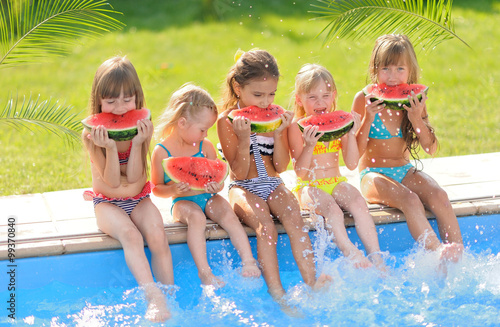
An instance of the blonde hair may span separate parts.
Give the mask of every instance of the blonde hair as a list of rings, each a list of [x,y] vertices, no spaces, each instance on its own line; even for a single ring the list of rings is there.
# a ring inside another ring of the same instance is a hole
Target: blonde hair
[[[333,109],[335,110],[337,105],[336,96],[337,91],[335,83],[333,77],[329,71],[324,67],[320,65],[316,64],[304,64],[297,74],[295,78],[295,89],[294,93],[299,96],[305,94],[309,93],[319,82],[324,81],[327,86],[327,90],[333,93]],[[299,105],[296,100],[294,103],[294,112],[296,118],[305,117],[305,111],[304,107]]]
[[[144,93],[137,73],[131,62],[125,57],[115,56],[102,63],[97,70],[93,80],[90,98],[88,108],[89,114],[98,114],[102,112],[101,103],[101,99],[114,98],[119,97],[122,91],[125,97],[135,96],[135,101],[136,109],[141,109],[145,107],[145,102]],[[149,142],[145,141],[142,146],[141,154],[145,174],[148,170],[147,165],[147,157],[149,150]],[[93,147],[96,147],[94,143],[89,140],[84,134],[82,140]],[[106,150],[102,148],[104,155],[106,155]]]
[[[380,68],[390,65],[396,65],[402,61],[409,67],[409,74],[407,84],[414,84],[418,82],[419,74],[419,67],[416,54],[410,40],[406,35],[393,34],[389,34],[378,37],[376,41],[372,53],[369,65],[369,77],[372,83],[378,83],[377,75]]]
[[[245,52],[239,57],[229,71],[224,84],[224,89],[222,109],[225,111],[234,107],[238,101],[238,97],[234,89],[234,84],[236,81],[242,88],[253,80],[257,79],[274,78],[278,80],[280,75],[276,59],[268,52],[264,50],[250,50],[252,51]]]
[[[194,85],[190,83],[186,83],[173,93],[166,108],[159,118],[159,122],[155,130],[157,139],[163,139],[166,135],[170,134],[180,118],[184,117],[189,120],[191,119],[195,119],[202,108],[207,108],[217,115],[218,113],[217,106],[209,93],[201,87]]]

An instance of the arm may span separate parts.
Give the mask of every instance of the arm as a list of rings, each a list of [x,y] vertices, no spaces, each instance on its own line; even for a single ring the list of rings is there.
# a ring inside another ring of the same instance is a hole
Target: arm
[[[273,161],[275,170],[280,173],[286,170],[288,166],[290,159],[289,147],[288,140],[288,128],[293,118],[293,112],[287,111],[281,116],[282,124],[273,132],[274,142],[274,146]]]
[[[227,112],[221,115],[217,122],[217,130],[222,149],[224,156],[227,161],[236,180],[242,180],[247,178],[250,167],[250,124],[248,119],[236,117],[232,123],[227,119]]]
[[[138,133],[132,140],[132,146],[127,166],[126,174],[128,183],[134,183],[144,176],[144,169],[146,162],[143,161],[142,154],[142,147],[145,142],[148,144],[151,142],[153,131],[153,125],[150,119],[145,119],[137,122]]]
[[[164,182],[164,172],[162,164],[163,159],[169,158],[167,154],[163,149],[159,147],[155,147],[152,154],[151,163],[151,181],[155,186],[153,189],[153,194],[156,196],[165,198],[189,195],[185,193],[190,191],[189,185],[185,183],[175,183],[172,181],[166,184]]]
[[[107,130],[104,127],[100,126],[93,129],[84,136],[88,141],[84,142],[86,146],[90,156],[92,164],[99,174],[103,182],[113,188],[119,187],[121,183],[120,179],[121,175],[117,146],[115,140],[109,139]],[[105,149],[107,155],[102,154],[101,148]],[[95,147],[91,145],[94,143]],[[84,129],[84,135],[86,132]]]
[[[307,126],[302,134],[297,124],[292,124],[289,128],[288,139],[289,137],[290,150],[294,165],[294,169],[297,176],[304,179],[307,176],[310,169],[313,157],[313,151],[318,139],[325,133],[320,133],[316,136],[319,127]]]
[[[356,134],[359,156],[362,156],[366,150],[368,144],[369,138],[369,132],[375,116],[375,114],[379,113],[386,106],[382,104],[383,100],[378,100],[370,103],[370,95],[365,96],[363,92],[358,92],[355,96],[352,107],[351,112],[355,112],[359,114],[361,119],[361,125]]]
[[[437,149],[437,139],[435,135],[432,130],[428,127],[429,123],[428,116],[425,103],[427,99],[426,94],[422,94],[422,100],[420,101],[418,100],[417,95],[413,94],[410,98],[410,107],[404,106],[408,113],[408,117],[419,140],[421,146],[427,154],[433,155]]]
[[[353,170],[357,167],[359,158],[359,152],[356,138],[356,134],[360,126],[360,115],[356,112],[353,111],[352,114],[354,120],[354,124],[352,129],[345,135],[341,139],[343,160],[349,170]]]

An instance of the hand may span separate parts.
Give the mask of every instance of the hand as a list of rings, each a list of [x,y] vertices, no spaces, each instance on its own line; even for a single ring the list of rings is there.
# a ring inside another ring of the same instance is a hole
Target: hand
[[[205,185],[205,192],[208,193],[217,193],[221,191],[222,189],[222,185],[216,182],[210,182]]]
[[[303,135],[303,139],[306,147],[307,146],[315,146],[318,141],[320,137],[324,135],[324,132],[318,133],[319,127],[310,125],[304,128]]]
[[[370,120],[368,121],[372,122],[376,114],[380,113],[385,107],[385,104],[383,104],[383,100],[381,99],[371,102],[370,98],[374,97],[370,94],[369,94],[365,96],[365,104],[366,102],[365,109],[365,114]]]
[[[100,125],[96,127],[93,127],[91,131],[88,136],[89,139],[93,141],[95,145],[104,148],[109,148],[117,145],[116,144],[115,141],[109,138],[107,129],[104,126]]]
[[[351,111],[351,114],[353,118],[354,122],[352,129],[348,132],[350,133],[354,135],[355,135],[361,126],[361,118],[360,114],[354,111]]]
[[[239,139],[249,138],[250,137],[251,129],[251,123],[249,119],[248,118],[240,117],[235,117],[232,122],[232,124],[234,132]]]
[[[274,131],[275,135],[278,134],[278,135],[289,126],[293,119],[293,117],[294,113],[291,111],[285,111],[285,113],[280,116],[282,122],[280,126]]]
[[[410,103],[410,107],[403,105],[403,106],[408,112],[408,117],[411,122],[415,121],[417,119],[421,119],[421,118],[423,114],[427,97],[425,93],[422,93],[422,98],[419,102],[418,95],[416,94],[412,91],[410,96],[409,94],[408,98]]]
[[[154,130],[152,121],[149,119],[143,119],[138,121],[137,122],[137,126],[138,134],[134,136],[133,141],[133,143],[137,144],[141,144],[152,136]]]
[[[176,195],[182,195],[182,194],[190,191],[191,189],[188,183],[182,182],[178,182],[180,183],[176,183],[174,187],[174,191]]]

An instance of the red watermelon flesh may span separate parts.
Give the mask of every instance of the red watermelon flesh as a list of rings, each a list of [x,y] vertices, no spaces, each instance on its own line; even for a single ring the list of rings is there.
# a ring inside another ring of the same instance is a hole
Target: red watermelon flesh
[[[403,105],[409,106],[410,104],[408,97],[413,91],[417,96],[420,101],[423,93],[427,94],[428,88],[427,86],[420,84],[402,84],[393,86],[389,86],[383,83],[381,84],[373,84],[367,85],[363,90],[364,95],[371,95],[370,101],[376,101],[380,99],[384,100],[384,103],[388,109],[398,110],[402,110],[404,109]]]
[[[122,115],[117,115],[110,113],[101,113],[92,115],[82,120],[82,124],[89,130],[100,125],[104,126],[107,130],[110,138],[116,141],[123,141],[132,139],[137,133],[137,121],[144,119],[151,119],[151,113],[149,109],[143,108],[144,109],[131,110]]]
[[[348,133],[355,123],[351,114],[340,110],[335,111],[319,115],[315,115],[307,117],[300,119],[297,123],[301,131],[303,131],[305,127],[310,126],[310,125],[319,127],[318,134],[324,131],[324,135],[320,137],[319,141],[324,142],[329,142],[333,140],[337,139]]]
[[[231,121],[237,117],[244,117],[249,119],[251,123],[251,131],[254,133],[264,133],[273,131],[278,128],[281,124],[281,115],[285,113],[285,109],[280,106],[275,104],[272,104],[266,108],[262,108],[255,106],[251,106],[239,109],[234,109],[229,113],[228,117]]]
[[[182,182],[188,183],[193,190],[204,190],[205,186],[210,182],[215,182],[222,185],[229,172],[229,168],[226,162],[219,159],[212,160],[202,157],[170,157],[165,159],[164,159],[162,163],[164,171],[171,180],[177,183]]]

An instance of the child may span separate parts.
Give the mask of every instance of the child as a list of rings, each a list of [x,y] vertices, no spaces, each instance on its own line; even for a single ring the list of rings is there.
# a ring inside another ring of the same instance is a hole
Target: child
[[[423,94],[420,102],[415,94],[408,96],[411,106],[404,106],[404,110],[386,110],[381,100],[370,102],[370,95],[364,96],[363,92],[358,92],[354,98],[352,111],[360,114],[362,118],[361,126],[357,133],[358,148],[361,155],[359,163],[362,193],[371,203],[379,203],[400,209],[405,215],[408,227],[414,239],[421,239],[426,249],[439,251],[442,259],[456,261],[460,258],[463,250],[462,238],[458,222],[446,193],[432,178],[422,171],[415,169],[410,162],[410,155],[418,161],[417,151],[419,143],[426,153],[432,155],[436,152],[438,145],[434,130],[430,125],[426,105],[427,96]],[[413,47],[407,36],[402,35],[383,35],[376,40],[369,66],[369,74],[372,83],[385,83],[389,85],[397,85],[403,83],[415,84],[418,80],[419,67]],[[441,238],[445,244],[441,244],[437,236],[433,231],[425,215],[425,207],[436,215]]]
[[[222,190],[223,186],[215,182],[207,184],[204,191],[191,190],[187,183],[173,183],[164,172],[162,166],[163,159],[173,156],[178,157],[186,156],[203,157],[215,160],[217,156],[216,150],[210,141],[206,139],[208,130],[215,122],[217,118],[217,107],[208,92],[194,85],[186,84],[173,94],[167,107],[160,119],[160,123],[157,128],[157,133],[162,142],[157,144],[153,152],[151,178],[155,187],[152,192],[158,197],[173,197],[172,214],[174,219],[188,225],[187,242],[198,270],[199,276],[202,284],[218,287],[224,286],[224,282],[213,274],[207,260],[205,230],[207,217],[217,223],[228,232],[232,242],[242,259],[242,276],[247,277],[260,277],[260,271],[253,256],[246,232],[228,203],[222,196],[215,194]]]
[[[302,133],[296,123],[290,124],[288,138],[295,171],[297,175],[297,186],[294,190],[302,207],[311,209],[326,219],[326,226],[333,234],[336,245],[345,256],[352,259],[356,267],[368,267],[373,265],[363,254],[349,239],[344,224],[344,214],[342,209],[349,211],[354,218],[356,229],[365,247],[370,259],[382,268],[383,262],[377,252],[380,252],[376,229],[365,200],[357,189],[348,183],[346,177],[341,176],[339,165],[339,153],[341,149],[346,166],[351,170],[357,167],[359,156],[355,135],[360,123],[359,113],[353,113],[354,125],[352,129],[340,139],[335,140],[328,143],[318,141],[323,134],[318,132],[318,127],[307,126]],[[323,114],[334,111],[336,107],[336,87],[333,77],[327,69],[319,65],[313,64],[306,64],[298,73],[295,80],[295,115],[294,122],[304,117]]]
[[[330,276],[322,275],[317,279],[311,243],[302,218],[297,200],[285,186],[278,174],[286,170],[290,159],[288,145],[287,128],[292,119],[292,112],[287,112],[281,116],[282,124],[276,131],[264,134],[251,134],[249,119],[235,118],[231,124],[227,115],[234,109],[253,105],[262,108],[266,108],[273,103],[279,78],[279,71],[275,58],[264,50],[254,50],[242,54],[230,71],[226,79],[226,88],[223,106],[224,111],[218,118],[218,133],[223,153],[231,168],[231,181],[229,192],[229,200],[234,210],[243,222],[256,231],[258,259],[270,294],[277,302],[286,307],[282,298],[286,294],[280,279],[276,246],[278,235],[273,219],[273,215],[280,220],[289,236],[293,254],[305,283],[315,289],[330,280]]]
[[[83,141],[90,155],[93,192],[87,191],[85,195],[88,200],[92,196],[98,226],[100,230],[118,240],[122,245],[127,265],[140,286],[144,288],[148,306],[146,317],[155,322],[166,321],[170,316],[163,293],[154,282],[152,273],[144,249],[144,237],[151,252],[151,264],[156,279],[163,284],[173,284],[173,271],[171,255],[160,212],[152,202],[149,196],[151,183],[147,179],[147,154],[154,127],[149,119],[137,121],[138,134],[130,141],[115,141],[109,138],[106,129],[102,126],[95,127],[90,131],[84,130],[82,135]],[[98,69],[94,78],[89,106],[91,115],[103,112],[121,115],[131,110],[143,108],[145,104],[143,91],[135,69],[126,57],[114,57],[104,62]]]

